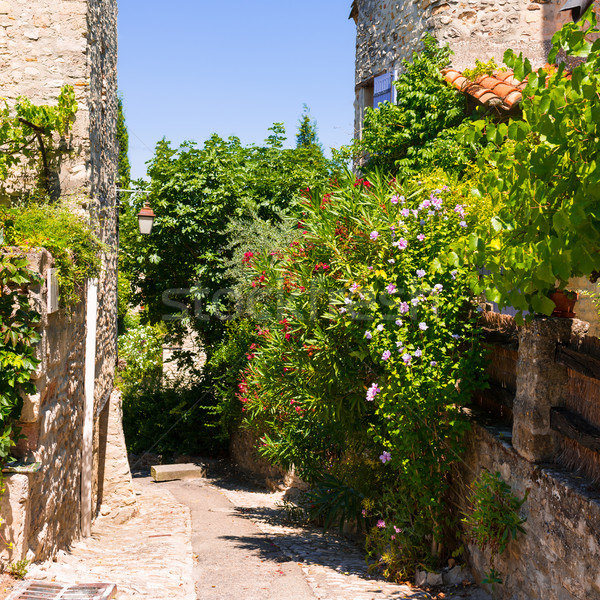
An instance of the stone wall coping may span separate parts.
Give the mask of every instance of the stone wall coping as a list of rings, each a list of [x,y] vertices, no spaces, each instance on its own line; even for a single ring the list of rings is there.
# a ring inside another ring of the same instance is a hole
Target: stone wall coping
[[[500,446],[518,462],[538,473],[544,479],[554,487],[560,488],[573,494],[600,515],[600,491],[589,482],[557,464],[551,463],[534,464],[528,461],[518,453],[509,441],[500,437],[499,430],[474,421],[472,421],[474,431],[491,442]]]

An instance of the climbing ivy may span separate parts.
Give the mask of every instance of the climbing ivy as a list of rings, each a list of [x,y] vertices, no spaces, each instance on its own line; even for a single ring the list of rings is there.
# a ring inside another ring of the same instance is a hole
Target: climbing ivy
[[[7,252],[0,254],[0,464],[10,458],[11,449],[19,437],[19,430],[16,423],[21,411],[23,394],[35,393],[36,387],[30,378],[40,362],[35,355],[35,345],[41,338],[35,327],[41,316],[32,306],[27,290],[29,285],[39,283],[40,277],[28,267],[28,260],[21,254]]]
[[[60,193],[56,175],[61,157],[70,151],[68,141],[70,125],[74,122],[77,106],[73,86],[64,86],[55,106],[34,104],[27,98],[19,97],[12,110],[5,101],[0,111],[0,181],[6,181],[11,174],[18,174],[24,183],[23,189],[15,188],[13,180],[10,187],[5,193],[12,196],[16,193],[22,197],[49,197],[56,199]]]

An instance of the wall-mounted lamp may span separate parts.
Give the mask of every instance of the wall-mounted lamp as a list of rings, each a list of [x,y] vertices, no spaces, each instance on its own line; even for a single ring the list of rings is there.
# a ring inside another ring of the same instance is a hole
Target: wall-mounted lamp
[[[595,0],[567,0],[564,6],[562,6],[558,12],[571,11],[571,14],[573,22],[577,22],[580,18],[586,11],[593,2]]]
[[[141,234],[146,235],[150,234],[152,230],[155,215],[148,201],[146,201],[145,206],[140,211],[137,216],[138,220],[139,230]],[[133,195],[130,198],[130,203],[138,197],[145,193],[146,197],[150,192],[149,190],[131,189],[123,189],[117,188],[117,192],[119,195],[123,193],[129,193]]]
[[[146,235],[151,233],[155,216],[154,212],[150,206],[149,202],[146,202],[144,207],[140,211],[137,216],[138,218],[139,230],[141,234]]]

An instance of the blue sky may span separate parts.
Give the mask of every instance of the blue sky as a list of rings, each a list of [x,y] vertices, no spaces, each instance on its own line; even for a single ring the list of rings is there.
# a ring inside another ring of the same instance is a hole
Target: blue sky
[[[222,136],[237,135],[243,143],[263,143],[273,122],[285,122],[289,146],[294,145],[298,121],[306,104],[317,123],[320,140],[325,148],[341,146],[351,140],[353,127],[355,24],[348,17],[352,0],[223,0],[215,2],[203,0],[119,0],[119,88],[123,96],[126,118],[130,134],[130,156],[133,178],[142,177],[146,172],[145,162],[151,158],[156,142],[165,137],[177,145],[185,140],[204,141],[214,132]]]

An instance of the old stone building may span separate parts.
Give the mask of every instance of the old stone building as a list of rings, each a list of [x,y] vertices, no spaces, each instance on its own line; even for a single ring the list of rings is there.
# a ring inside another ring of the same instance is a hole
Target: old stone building
[[[9,104],[22,95],[39,104],[55,102],[63,85],[74,85],[79,110],[68,142],[72,151],[55,175],[61,196],[71,197],[73,206],[86,214],[105,246],[100,281],[90,281],[85,299],[69,314],[48,304],[48,285],[33,292],[42,315],[39,355],[42,361],[35,378],[39,394],[26,399],[21,420],[27,439],[19,443],[20,457],[27,463],[41,463],[41,469],[7,474],[7,490],[2,501],[3,535],[16,543],[8,559],[48,557],[80,535],[89,535],[91,522],[103,504],[105,513],[116,499],[122,519],[135,507],[121,426],[119,397],[112,392],[116,359],[117,263],[117,220],[116,197],[117,150],[116,131],[117,109],[117,0],[0,0],[0,89]],[[53,258],[43,251],[29,259],[44,278],[48,278]]]
[[[542,2],[526,0],[423,0],[416,2],[381,0],[353,0],[350,17],[355,20],[357,28],[356,47],[356,63],[355,134],[359,137],[364,117],[364,109],[384,100],[392,100],[392,81],[396,78],[404,59],[409,59],[420,46],[420,41],[425,33],[429,33],[443,43],[448,43],[453,53],[452,66],[459,70],[474,66],[476,59],[487,61],[493,58],[501,65],[505,49],[510,48],[527,56],[535,67],[545,64],[552,36],[570,17],[569,12],[559,12],[566,0],[549,0]]]

